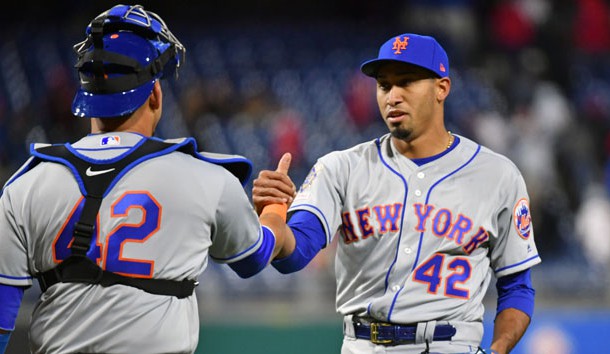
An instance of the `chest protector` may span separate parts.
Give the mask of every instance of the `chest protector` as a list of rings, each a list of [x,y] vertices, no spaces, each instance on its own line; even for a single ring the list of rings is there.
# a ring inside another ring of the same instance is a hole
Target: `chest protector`
[[[110,163],[96,163],[77,155],[69,145],[54,145],[36,148],[32,148],[33,161],[22,172],[23,174],[40,162],[45,161],[63,164],[71,170],[77,180],[85,199],[84,205],[79,220],[75,223],[72,242],[70,247],[71,255],[51,269],[36,275],[43,292],[53,285],[60,282],[76,282],[109,286],[120,284],[138,288],[149,293],[184,298],[191,295],[199,282],[192,279],[183,280],[136,278],[122,275],[104,270],[86,255],[91,245],[96,220],[102,200],[119,179],[131,169],[144,161],[176,151],[180,151],[205,161],[221,165],[238,177],[243,185],[248,181],[251,171],[251,162],[240,156],[232,156],[197,152],[195,140],[186,139],[179,143],[172,143],[151,139],[143,139],[141,143],[119,159]],[[100,174],[87,173],[89,169],[105,172]]]

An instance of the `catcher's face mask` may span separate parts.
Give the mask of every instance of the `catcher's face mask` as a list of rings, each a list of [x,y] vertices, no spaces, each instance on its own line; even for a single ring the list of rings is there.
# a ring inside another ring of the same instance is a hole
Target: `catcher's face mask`
[[[156,14],[145,10],[141,5],[128,6],[124,5],[117,5],[94,19],[86,29],[87,38],[73,47],[79,57],[75,66],[79,72],[80,87],[74,99],[72,107],[73,114],[80,117],[120,117],[130,114],[141,106],[151,93],[156,80],[177,74],[185,55],[185,48],[169,30],[163,20]]]

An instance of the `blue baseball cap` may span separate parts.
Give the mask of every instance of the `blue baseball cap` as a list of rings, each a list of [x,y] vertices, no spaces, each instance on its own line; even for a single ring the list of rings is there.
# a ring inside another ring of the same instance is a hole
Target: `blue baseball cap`
[[[420,35],[410,33],[406,33],[391,38],[380,47],[379,53],[377,58],[364,62],[361,66],[361,71],[366,75],[372,77],[376,77],[380,65],[391,61],[412,64],[427,69],[431,71],[440,77],[449,77],[449,66],[448,57],[445,51],[437,41],[433,37]]]
[[[113,90],[96,90],[97,87],[104,84],[103,80],[108,81],[119,79],[126,74],[123,69],[115,65],[104,65],[105,77],[96,79],[89,69],[84,65],[79,71],[80,85],[72,104],[72,111],[75,116],[82,117],[96,117],[100,118],[117,117],[128,115],[144,104],[152,92],[156,78],[152,78],[143,83],[133,82],[132,87],[124,87],[117,92]],[[150,41],[132,32],[126,31],[103,35],[103,50],[129,58],[136,61],[142,66],[146,66],[153,60],[159,56],[157,49]]]

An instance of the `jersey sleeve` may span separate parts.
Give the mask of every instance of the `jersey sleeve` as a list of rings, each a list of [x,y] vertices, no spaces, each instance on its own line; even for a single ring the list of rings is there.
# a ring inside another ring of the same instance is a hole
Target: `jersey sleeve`
[[[326,239],[324,247],[329,244],[338,227],[341,223],[341,212],[343,205],[343,192],[345,189],[345,179],[348,173],[346,165],[342,167],[340,156],[336,152],[325,156],[317,161],[302,184],[294,201],[289,210],[289,212],[300,210],[305,210],[314,214],[320,221],[324,229]],[[342,169],[345,173],[339,173]]]
[[[497,212],[498,235],[490,238],[491,244],[491,265],[497,277],[500,277],[527,269],[541,262],[534,240],[534,234],[529,197],[524,179],[513,164],[513,169],[504,175],[506,180],[499,184],[503,189],[507,186],[514,186],[507,190],[502,208]]]
[[[222,186],[223,190],[221,194],[222,196],[218,203],[216,211],[215,223],[212,230],[212,244],[210,248],[210,256],[215,262],[222,263],[232,263],[243,259],[256,252],[262,247],[265,240],[262,229],[255,211],[250,203],[244,190],[236,177],[229,176],[226,183]]]
[[[6,189],[0,198],[0,283],[7,285],[29,287],[32,283],[32,277],[29,272],[28,265],[27,243],[23,231],[16,221],[20,217],[16,215],[11,202],[11,192]]]
[[[264,226],[262,227],[263,233],[262,232],[263,238],[261,246],[254,252],[249,254],[248,256],[228,265],[242,278],[248,278],[262,271],[268,264],[272,256],[276,241],[275,235],[273,234],[272,230]]]

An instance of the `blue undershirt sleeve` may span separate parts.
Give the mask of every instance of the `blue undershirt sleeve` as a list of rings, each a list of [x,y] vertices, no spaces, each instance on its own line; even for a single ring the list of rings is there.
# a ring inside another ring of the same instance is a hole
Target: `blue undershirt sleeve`
[[[532,286],[530,269],[526,269],[526,270],[498,278],[496,284],[498,294],[497,309],[496,315],[508,308],[514,308],[526,313],[531,319],[534,309],[534,305],[535,291]]]
[[[24,287],[15,286],[0,284],[0,329],[8,331],[13,331],[15,327],[15,324],[24,293]]]
[[[0,354],[4,354],[6,349],[8,345],[9,340],[11,335],[11,332],[9,332],[5,334],[0,334]]]
[[[298,210],[291,215],[287,223],[294,235],[296,242],[295,250],[291,255],[285,258],[272,261],[272,266],[280,272],[284,274],[292,273],[302,269],[318,254],[318,252],[326,246],[326,236],[322,224],[316,215],[308,211],[302,210]]]
[[[248,278],[260,272],[268,265],[274,249],[276,241],[275,237],[272,231],[265,226],[262,226],[262,234],[263,240],[261,245],[258,250],[243,259],[229,264],[230,267],[242,278]]]

